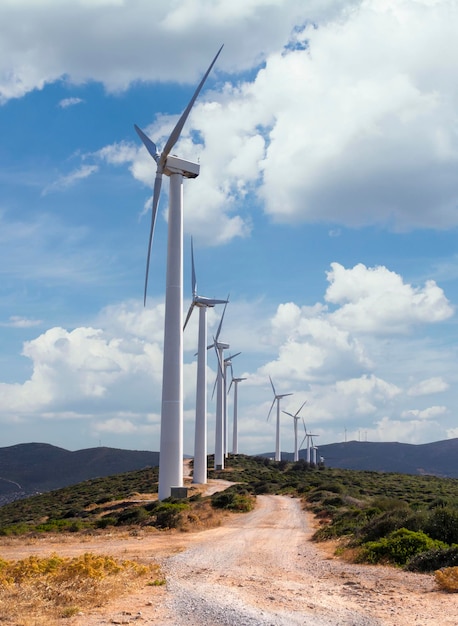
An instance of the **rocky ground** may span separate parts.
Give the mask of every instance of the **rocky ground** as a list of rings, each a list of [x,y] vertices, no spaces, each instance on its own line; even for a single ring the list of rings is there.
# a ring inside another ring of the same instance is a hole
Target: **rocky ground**
[[[161,562],[167,583],[164,587],[143,587],[128,596],[120,597],[110,605],[64,620],[67,626],[100,626],[108,624],[135,624],[153,626],[291,626],[299,625],[326,626],[454,626],[458,624],[457,595],[438,591],[432,575],[408,573],[394,568],[348,564],[336,558],[325,544],[315,544],[309,540],[313,530],[313,516],[302,511],[299,501],[285,496],[258,496],[256,509],[252,513],[228,517],[220,527],[196,533],[140,533],[135,536],[106,533],[101,537],[84,540],[80,538],[56,544],[41,540],[25,546],[18,541],[5,542],[1,550],[3,558],[22,558],[30,554],[57,553],[71,555],[87,551],[114,554],[128,559],[157,560]]]

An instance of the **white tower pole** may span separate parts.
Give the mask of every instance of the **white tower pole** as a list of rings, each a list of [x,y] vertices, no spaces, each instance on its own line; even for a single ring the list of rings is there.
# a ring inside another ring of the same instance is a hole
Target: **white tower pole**
[[[224,426],[223,422],[224,418],[224,408],[223,404],[224,400],[223,395],[223,352],[226,344],[217,344],[218,359],[217,372],[217,380],[216,413],[215,436],[215,450],[214,465],[215,469],[224,469]]]
[[[170,172],[169,208],[168,219],[168,245],[165,308],[162,401],[160,449],[159,480],[158,497],[160,501],[171,496],[171,486],[183,487],[183,345],[182,341],[183,313],[183,179],[184,171],[174,170]]]
[[[310,437],[311,436],[307,435],[307,453],[306,460],[309,465],[310,463]]]
[[[280,398],[277,398],[277,409],[276,430],[276,444],[275,461],[280,461],[281,459],[280,442]]]
[[[207,387],[206,380],[207,358],[207,307],[202,305],[199,309],[199,330],[198,349],[197,372],[196,401],[195,435],[194,456],[193,482],[200,484],[207,484]]]
[[[226,360],[224,360],[223,365],[223,431],[223,435],[224,441],[223,445],[224,451],[224,458],[228,458],[228,426],[227,403],[227,370],[228,364]]]
[[[297,462],[299,457],[298,456],[298,418],[294,417],[294,461]]]
[[[234,401],[233,414],[233,446],[232,444],[233,455],[238,454],[238,410],[237,406],[238,402],[238,386],[239,380],[235,379],[234,382],[234,396],[233,403]]]

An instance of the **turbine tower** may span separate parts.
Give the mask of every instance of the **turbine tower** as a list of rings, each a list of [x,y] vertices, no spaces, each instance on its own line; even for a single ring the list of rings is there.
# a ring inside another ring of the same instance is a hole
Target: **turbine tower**
[[[227,370],[230,366],[232,371],[232,359],[241,354],[241,351],[233,355],[229,355],[224,361],[223,366],[223,406],[224,440],[224,454],[226,459],[228,455],[228,423],[227,400],[228,393],[227,384]]]
[[[274,398],[268,414],[267,420],[269,420],[272,410],[276,402],[277,405],[276,432],[276,440],[275,461],[281,461],[280,438],[280,403],[281,399],[287,396],[294,395],[291,393],[281,394],[277,394],[271,378],[269,375],[270,382],[274,393]]]
[[[193,483],[207,484],[207,347],[207,309],[219,304],[227,304],[227,300],[214,299],[198,296],[193,247],[193,242],[191,238],[192,284],[192,300],[186,318],[183,329],[185,329],[195,307],[199,308],[199,324],[197,366],[196,401],[195,430],[193,477]]]
[[[169,137],[162,152],[159,153],[155,144],[136,124],[135,129],[146,148],[157,164],[153,195],[152,214],[147,256],[144,292],[144,305],[146,301],[151,250],[163,174],[169,176],[170,180],[168,219],[168,237],[165,306],[161,424],[158,499],[162,500],[170,496],[174,487],[183,487],[183,334],[183,224],[183,178],[196,178],[200,170],[199,165],[169,154],[179,138],[185,123],[196,100],[223,47],[221,47],[203,77]]]
[[[219,341],[219,337],[227,305],[225,305],[221,319],[213,343],[206,347],[208,349],[215,348],[217,359],[217,368],[216,389],[217,393],[216,400],[215,440],[214,467],[217,470],[224,469],[224,379],[223,367],[224,357],[224,350],[229,349],[229,345]]]
[[[228,395],[233,384],[234,385],[233,406],[233,433],[232,450],[232,454],[238,454],[238,384],[247,379],[242,377],[236,378],[233,376],[232,365],[231,366],[231,382],[228,391]]]
[[[307,443],[307,453],[306,460],[309,465],[311,462],[311,441],[313,446],[313,437],[318,436],[311,433],[306,433]]]
[[[298,436],[298,420],[300,419],[299,414],[302,409],[305,405],[307,401],[305,401],[294,415],[286,411],[281,411],[293,418],[294,422],[294,462],[297,462],[299,459]]]

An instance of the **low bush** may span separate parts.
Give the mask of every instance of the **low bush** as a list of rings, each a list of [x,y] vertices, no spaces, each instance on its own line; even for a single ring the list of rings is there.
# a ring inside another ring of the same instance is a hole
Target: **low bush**
[[[422,531],[425,523],[425,513],[412,511],[407,505],[402,505],[391,510],[385,511],[375,515],[359,528],[356,534],[356,539],[361,543],[376,541],[388,535],[393,532],[402,528],[412,531]]]
[[[446,591],[451,592],[458,592],[458,567],[450,567],[435,572],[435,577],[436,581],[440,588]]]
[[[162,529],[169,529],[176,528],[180,525],[182,513],[184,510],[188,508],[188,504],[185,502],[161,501],[163,502],[158,503],[154,510],[155,518],[155,526]]]
[[[409,571],[420,572],[432,572],[441,568],[458,566],[458,544],[449,548],[429,550],[428,551],[417,555],[409,561],[406,567]]]
[[[365,544],[360,551],[357,559],[359,562],[378,563],[394,563],[398,565],[404,565],[416,555],[434,549],[442,549],[447,547],[445,543],[432,539],[424,533],[401,528],[391,533],[386,537],[382,537],[379,541],[372,541]]]
[[[458,544],[458,509],[449,506],[447,507],[440,506],[432,510],[425,525],[424,531],[433,538],[441,540],[449,544]]]
[[[149,514],[144,507],[132,507],[126,509],[119,514],[117,518],[116,525],[120,526],[124,525],[139,524],[145,523],[150,518]]]
[[[253,496],[251,496],[247,490],[241,490],[239,486],[236,485],[225,490],[225,491],[216,493],[211,496],[211,502],[213,507],[238,512],[248,512],[252,510],[253,506]]]

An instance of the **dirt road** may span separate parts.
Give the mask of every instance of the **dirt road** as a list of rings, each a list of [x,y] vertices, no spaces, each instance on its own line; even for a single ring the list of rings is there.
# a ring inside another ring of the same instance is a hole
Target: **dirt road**
[[[18,555],[18,545],[2,545],[2,558],[19,558],[25,554],[51,552],[71,554],[87,551],[117,554],[127,558],[156,559],[159,555],[168,584],[162,588],[146,587],[131,595],[119,599],[111,605],[64,621],[69,626],[100,626],[108,624],[137,624],[152,626],[304,626],[437,626],[456,626],[458,622],[457,596],[445,594],[437,590],[432,576],[409,573],[386,567],[350,565],[328,555],[320,546],[309,541],[312,530],[305,523],[312,518],[302,511],[298,500],[282,496],[258,496],[256,509],[252,513],[236,516],[218,528],[197,533],[155,534],[119,537],[107,535],[89,542],[69,542],[58,546],[41,543],[22,547]]]

